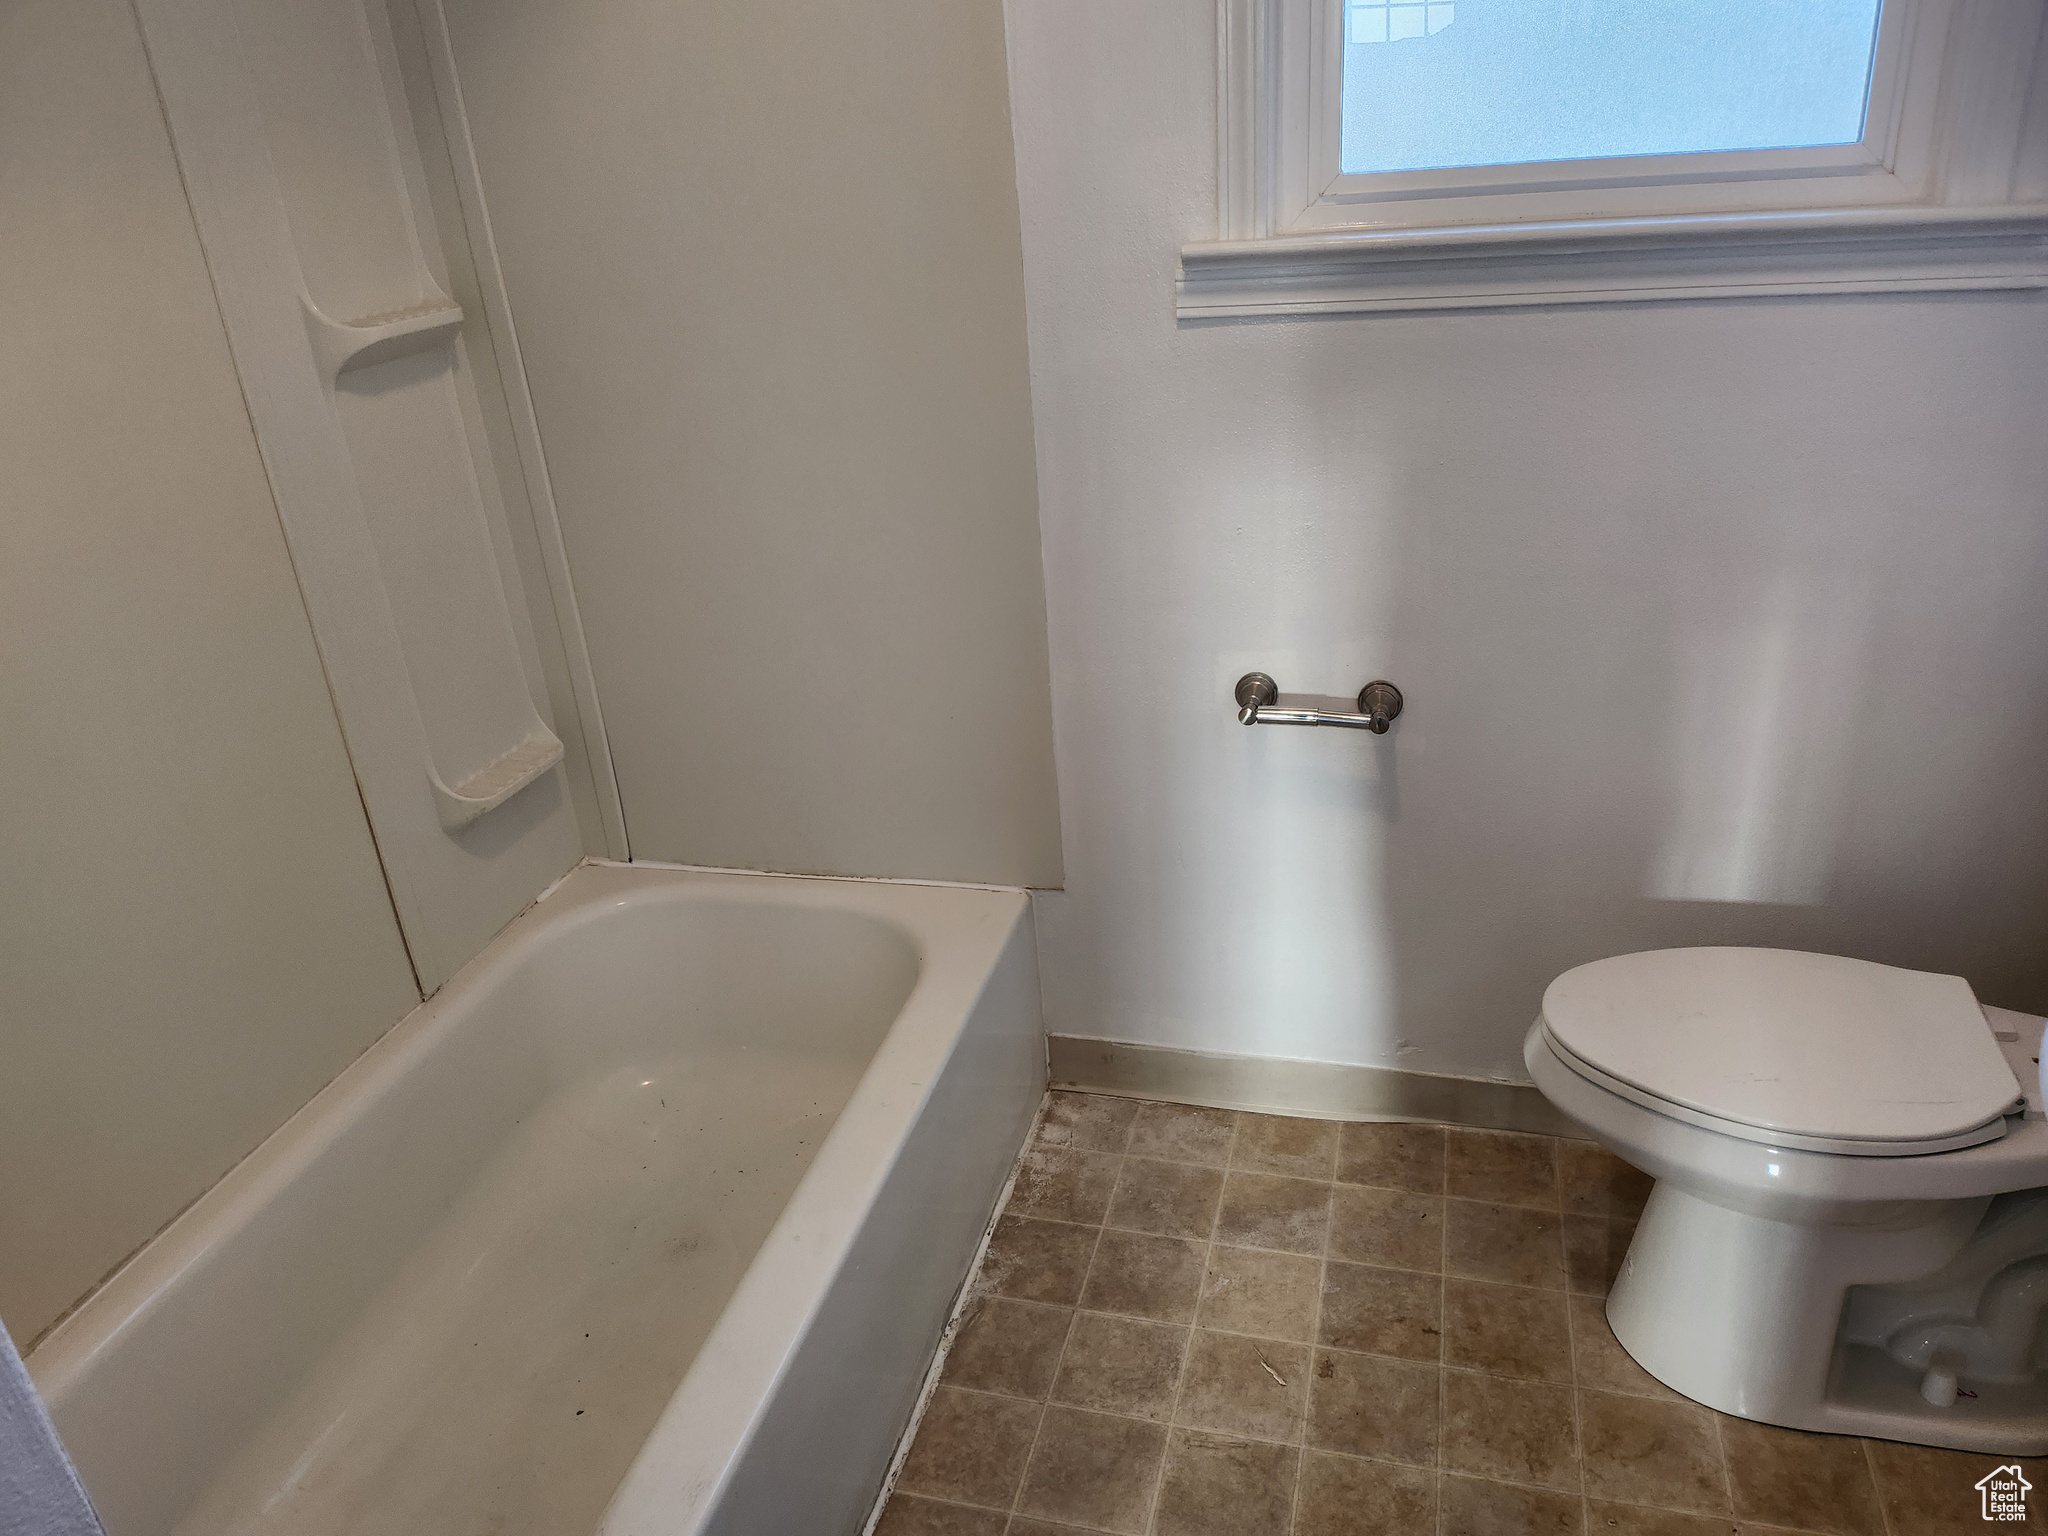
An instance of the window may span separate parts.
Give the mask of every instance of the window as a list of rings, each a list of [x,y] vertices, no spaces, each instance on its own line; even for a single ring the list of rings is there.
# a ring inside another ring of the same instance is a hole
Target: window
[[[2041,67],[2044,0],[1984,5],[1965,0],[1220,0],[1219,238],[1183,250],[1182,315],[1566,302],[1770,292],[2048,286],[2048,127],[2028,117],[2048,118],[2048,79]]]
[[[1339,171],[1352,174],[1851,144],[1862,139],[1877,36],[1878,0],[1693,0],[1679,5],[1611,0],[1462,0],[1426,0],[1422,3],[1369,3],[1344,8]]]

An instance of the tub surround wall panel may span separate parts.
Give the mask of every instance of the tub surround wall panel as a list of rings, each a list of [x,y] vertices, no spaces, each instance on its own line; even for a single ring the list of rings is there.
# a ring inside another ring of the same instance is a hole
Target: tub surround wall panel
[[[1031,415],[1002,19],[996,0],[905,0],[792,8],[729,0],[686,7],[608,0],[566,6],[444,0],[455,65],[590,647],[634,856],[689,864],[1052,886],[1060,880]]]
[[[2037,404],[2048,391],[2048,303],[2022,295],[1779,300],[1176,324],[1171,297],[1180,244],[1215,232],[1215,0],[1044,1],[1009,11],[1067,886],[1036,898],[1050,1033],[1188,1050],[1526,1082],[1518,1044],[1551,977],[1598,956],[1671,944],[1774,944],[1963,974],[1990,1004],[2048,1012],[2048,802],[2039,765],[2048,746],[2047,447]],[[1230,702],[1234,679],[1256,668],[1293,691],[1346,697],[1377,676],[1404,689],[1407,709],[1390,734],[1240,728]]]
[[[9,538],[0,570],[0,772],[13,800],[0,825],[0,972],[6,979],[5,1069],[0,1081],[0,1317],[23,1346],[224,1173],[419,1000],[257,453],[132,12],[116,0],[28,0],[0,11],[0,276],[9,359],[0,427]]]
[[[470,373],[479,420],[474,436],[486,442],[506,515],[491,522],[500,570],[518,574],[508,588],[529,673],[542,680],[551,718],[567,747],[563,771],[587,854],[623,860],[630,856],[593,675],[514,326],[504,291],[445,32],[437,7],[395,0],[388,7],[394,48],[419,149],[426,196],[446,263],[449,295],[464,309],[463,342],[474,365]]]
[[[501,570],[505,514],[462,330],[477,323],[452,300],[398,51],[382,0],[325,0],[286,9],[234,0],[142,0],[137,11],[245,396],[415,969],[431,993],[581,854],[581,842],[517,569]]]

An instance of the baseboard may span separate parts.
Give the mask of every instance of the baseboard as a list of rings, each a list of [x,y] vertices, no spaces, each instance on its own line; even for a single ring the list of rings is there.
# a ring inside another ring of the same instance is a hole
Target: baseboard
[[[1051,1087],[1314,1118],[1436,1122],[1480,1128],[1521,1131],[1583,1139],[1585,1133],[1564,1117],[1533,1085],[1436,1075],[1383,1067],[1230,1054],[1054,1034],[1047,1039]]]

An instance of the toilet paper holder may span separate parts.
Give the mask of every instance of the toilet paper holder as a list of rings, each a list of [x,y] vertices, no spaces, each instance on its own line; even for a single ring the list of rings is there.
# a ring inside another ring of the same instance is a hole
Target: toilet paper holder
[[[1234,690],[1239,722],[1246,725],[1272,724],[1277,725],[1330,726],[1365,730],[1384,735],[1402,711],[1404,701],[1400,688],[1381,678],[1366,684],[1357,697],[1357,713],[1279,706],[1280,692],[1274,679],[1261,672],[1249,672],[1239,679]]]

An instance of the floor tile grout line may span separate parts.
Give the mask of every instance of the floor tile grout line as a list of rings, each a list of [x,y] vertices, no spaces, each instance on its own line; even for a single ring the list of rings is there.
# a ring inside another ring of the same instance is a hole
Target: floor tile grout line
[[[1569,1397],[1572,1425],[1572,1457],[1579,1492],[1582,1530],[1589,1524],[1588,1483],[1576,1345],[1576,1331],[1571,1300],[1569,1266],[1563,1247],[1564,1211],[1564,1182],[1557,1141],[1552,1139],[1549,1146],[1553,1187],[1557,1196],[1559,1277],[1564,1286],[1563,1303],[1567,1334]]]
[[[1713,1429],[1717,1454],[1722,1474],[1724,1494],[1731,1521],[1739,1521],[1733,1491],[1732,1468],[1726,1447],[1726,1442],[1720,1415],[1713,1409],[1700,1405],[1708,1415]]]
[[[1069,1222],[1049,1217],[1020,1215],[1013,1219],[1036,1221],[1091,1230],[1101,1227],[1134,1235],[1185,1241],[1206,1241],[1179,1233],[1159,1231],[1121,1225],[1112,1222],[1088,1223]],[[1516,1281],[1488,1279],[1476,1276],[1453,1276],[1476,1283],[1551,1294],[1595,1295],[1599,1292],[1572,1290],[1568,1272],[1563,1286],[1528,1285]],[[1302,1250],[1269,1248],[1258,1244],[1217,1238],[1218,1246],[1294,1256],[1315,1256]],[[1372,1268],[1414,1273],[1436,1273],[1436,1271],[1417,1271],[1401,1265],[1371,1262],[1334,1256],[1337,1262],[1357,1264]],[[1458,1200],[1468,1205],[1495,1205],[1499,1203],[1468,1200],[1453,1196],[1437,1197],[1413,1191],[1390,1189],[1386,1192],[1408,1194],[1418,1199]],[[1609,1221],[1613,1224],[1633,1227],[1636,1223],[1624,1218],[1583,1218]],[[1379,1188],[1375,1186],[1347,1185],[1340,1182],[1324,1186],[1334,1191],[1349,1188]],[[1510,1206],[1506,1209],[1544,1212],[1547,1208]]]
[[[1204,1246],[1194,1312],[1190,1317],[1172,1400],[1168,1409],[1165,1441],[1155,1476],[1144,1528],[1149,1533],[1156,1530],[1166,1467],[1173,1450],[1173,1433],[1178,1424],[1178,1415],[1185,1387],[1210,1259],[1216,1246],[1215,1233],[1221,1218],[1221,1194],[1220,1190],[1217,1213],[1211,1225],[1209,1240]],[[1242,1112],[1232,1112],[1230,1139],[1224,1151],[1226,1175],[1235,1153]]]
[[[1246,1431],[1208,1430],[1196,1425],[1174,1425],[1166,1419],[1052,1398],[1033,1398],[985,1387],[963,1385],[954,1380],[942,1383],[948,1390],[1015,1403],[1064,1407],[1102,1417],[1122,1419],[1134,1423],[1194,1429],[1204,1433],[1224,1433],[1265,1444],[1288,1445],[1296,1443]],[[1601,1388],[1584,1388],[1553,1378],[1515,1376],[1458,1364],[1441,1364],[1437,1367],[1445,1378],[1454,1376],[1588,1393],[1643,1403],[1671,1403],[1672,1399]],[[1322,1344],[1305,1344],[1300,1340],[1203,1327],[1201,1331],[1252,1342],[1307,1349],[1312,1355],[1319,1352],[1408,1366],[1427,1366],[1431,1362],[1404,1356],[1385,1355]],[[1170,1323],[1128,1314],[1105,1313],[1091,1309],[1051,1309],[1070,1310],[1076,1318],[1083,1315],[1142,1323],[1151,1326],[1193,1330],[1196,1325]],[[1407,1466],[1418,1464],[1352,1452],[1337,1451],[1327,1447],[1317,1447],[1358,1459]],[[1490,1481],[1511,1482],[1515,1480],[1475,1473],[1460,1473]],[[1062,1362],[1066,1343],[1063,1339]]]
[[[1256,1333],[1191,1321],[1183,1322],[1136,1313],[1121,1312],[1099,1307],[1093,1308],[1027,1300],[988,1293],[983,1299],[1008,1301],[1020,1305],[1167,1328],[1199,1327],[1203,1331],[1230,1337],[1295,1347],[1309,1346],[1329,1352],[1410,1365],[1437,1364],[1443,1369],[1463,1375],[1480,1375],[1502,1380],[1532,1382],[1551,1385],[1570,1385],[1567,1379],[1554,1377],[1517,1375],[1507,1371],[1445,1361],[1440,1353],[1436,1361],[1414,1356],[1359,1349],[1321,1342],[1308,1338]],[[1587,1388],[1608,1395],[1651,1401],[1669,1401],[1663,1395],[1610,1387]],[[959,1388],[1024,1401],[1036,1400],[985,1388]],[[1288,1254],[1279,1256],[1294,1258],[1313,1258],[1309,1255]],[[1445,1278],[1425,1273],[1422,1278],[1440,1279]]]
[[[1322,1348],[1321,1325],[1329,1271],[1329,1251],[1335,1216],[1334,1208],[1335,1174],[1341,1170],[1344,1127],[1340,1124],[1333,1139],[1331,1187],[1325,1198],[1325,1216],[1317,1270],[1317,1291],[1309,1332],[1307,1363],[1308,1377],[1304,1384],[1301,1438],[1296,1458],[1295,1476],[1290,1490],[1287,1529],[1291,1536],[1299,1516],[1301,1487],[1305,1476],[1308,1452],[1307,1429],[1313,1410],[1318,1353]]]
[[[1546,1295],[1597,1295],[1603,1293],[1572,1289],[1568,1273],[1564,1285],[1542,1286],[1470,1275],[1451,1274],[1463,1282]],[[1231,1241],[1218,1237],[1213,1240],[1216,1246],[1288,1257],[1316,1257],[1314,1253],[1296,1249],[1270,1248],[1251,1243]],[[1402,1265],[1371,1262],[1330,1255],[1333,1262],[1391,1272],[1434,1276],[1445,1271],[1413,1269]],[[1204,1242],[1208,1239],[1102,1223],[1107,1230],[1138,1236],[1185,1242]],[[1056,1223],[1096,1230],[1092,1225],[1076,1223]],[[1334,1185],[1333,1190],[1359,1186]],[[1047,1220],[1051,1218],[1019,1217],[1028,1220]],[[1419,1199],[1437,1198],[1418,1194]],[[1519,1209],[1537,1210],[1541,1208],[1524,1207]],[[1470,1204],[1482,1204],[1486,1202],[1464,1202]]]
[[[1563,1250],[1563,1182],[1561,1169],[1557,1168],[1557,1152],[1553,1145],[1553,1170],[1559,1190],[1559,1251],[1560,1266],[1566,1286],[1563,1301],[1566,1323],[1574,1463],[1578,1475],[1581,1531],[1590,1532],[1591,1521],[1589,1484],[1577,1343],[1576,1311],[1569,1288],[1569,1264]]]
[[[1393,1468],[1413,1472],[1431,1473],[1435,1469],[1422,1464],[1380,1456],[1373,1456],[1321,1446],[1304,1448],[1304,1452],[1312,1448],[1317,1454],[1366,1463],[1373,1466]],[[1240,1438],[1256,1440],[1259,1444],[1286,1445],[1290,1442],[1272,1441],[1258,1437],[1244,1436]],[[1511,1483],[1508,1479],[1490,1478],[1480,1480],[1500,1482],[1508,1486],[1537,1486]]]
[[[1195,1425],[1171,1425],[1167,1421],[1112,1410],[1062,1402],[1051,1402],[1047,1405],[1066,1407],[1098,1417],[1111,1418],[1157,1427],[1186,1429],[1196,1433],[1220,1435],[1253,1443],[1292,1448],[1297,1442],[1239,1430],[1214,1430]],[[1427,1466],[1394,1458],[1316,1447],[1320,1452],[1383,1465],[1428,1471]],[[949,1386],[949,1390],[980,1397],[988,1397],[1035,1406],[1039,1400],[1019,1398],[1012,1394],[994,1392],[981,1388]],[[940,1498],[944,1496],[911,1492],[912,1496]],[[1485,1478],[1489,1481],[1513,1482],[1504,1478]],[[995,1506],[973,1505],[977,1508],[995,1508]],[[947,1502],[969,1502],[955,1499]]]
[[[1341,1148],[1342,1130],[1360,1126],[1394,1125],[1476,1135],[1519,1136],[1551,1143],[1553,1169],[1557,1168],[1557,1156],[1572,1139],[1527,1132],[1507,1132],[1429,1121],[1363,1121],[1334,1120],[1314,1122],[1339,1127],[1339,1172],[1327,1180],[1309,1180],[1424,1194],[1400,1184],[1379,1184],[1371,1180],[1347,1179],[1342,1176]],[[1107,1153],[1098,1148],[1042,1143],[1060,1150],[1084,1151],[1109,1156],[1123,1156],[1187,1166],[1256,1173],[1277,1177],[1306,1177],[1298,1174],[1273,1173],[1248,1167],[1236,1167],[1228,1160],[1221,1162],[1200,1158],[1172,1155],[1162,1151],[1129,1151],[1127,1134],[1126,1152]],[[1575,1208],[1563,1198],[1563,1173],[1557,1171],[1558,1199],[1547,1206],[1521,1200],[1487,1201],[1538,1209],[1560,1209],[1564,1214],[1590,1217],[1613,1216],[1613,1211],[1604,1204],[1599,1210]],[[1208,1106],[1189,1106],[1166,1100],[1128,1100],[1141,1106],[1162,1105],[1169,1107],[1203,1108]],[[1235,1114],[1262,1114],[1254,1111],[1220,1111]],[[1288,1119],[1301,1118],[1273,1114],[1270,1118]],[[1447,1183],[1441,1183],[1439,1192],[1448,1193]],[[1449,1198],[1473,1198],[1451,1194]]]
[[[1028,1484],[1032,1465],[1051,1399],[1079,1313],[1079,1295],[1084,1294],[1106,1228],[1098,1223],[1095,1243],[1091,1248],[1088,1266],[1083,1271],[1082,1283],[1051,1379],[1048,1383],[1045,1399],[1041,1400],[1031,1439],[1010,1503],[1006,1529],[1016,1521],[1023,1492]],[[1121,1177],[1126,1154],[1119,1152],[1117,1156],[1116,1175],[1112,1178],[1109,1199],[1113,1199],[1116,1185]],[[1126,1127],[1123,1144],[1128,1145],[1136,1119],[1134,1114],[1132,1127]],[[1106,1217],[1109,1200],[1105,1200],[1103,1213]]]
[[[1233,1162],[1222,1163],[1150,1152],[1105,1153],[1096,1148],[1051,1144],[1059,1150],[1091,1152],[1097,1155],[1116,1155],[1177,1166],[1209,1169],[1224,1173],[1239,1173],[1261,1177],[1298,1179],[1306,1182],[1329,1183],[1351,1187],[1380,1189],[1400,1193],[1425,1194],[1406,1185],[1345,1178],[1340,1171],[1326,1177],[1247,1166]],[[1598,1217],[1612,1212],[1577,1209],[1563,1203],[1561,1174],[1556,1197],[1546,1204],[1525,1199],[1499,1198],[1490,1200],[1475,1196],[1450,1193],[1446,1181],[1440,1181],[1437,1193],[1445,1197],[1518,1208],[1558,1211],[1562,1214],[1586,1217]],[[1341,1127],[1374,1122],[1329,1122]],[[1438,1126],[1441,1131],[1457,1128]]]
[[[1613,1209],[1591,1210],[1511,1199],[1486,1199],[1468,1194],[1452,1194],[1446,1188],[1433,1194],[1397,1184],[1382,1184],[1339,1178],[1323,1179],[1302,1175],[1184,1160],[1109,1153],[1090,1148],[1045,1144],[1048,1151],[1127,1160],[1158,1162],[1167,1166],[1211,1171],[1227,1177],[1231,1174],[1334,1186],[1339,1188],[1376,1190],[1380,1192],[1459,1201],[1468,1204],[1551,1213],[1567,1219],[1587,1220],[1634,1226],[1640,1216],[1623,1215]],[[1073,1225],[1091,1225],[1064,1221],[1059,1217],[1029,1216],[1019,1218]]]
[[[1448,1255],[1450,1138],[1447,1126],[1442,1132],[1438,1197],[1442,1202],[1443,1217],[1439,1234],[1439,1291],[1437,1389],[1437,1425],[1435,1455],[1434,1526],[1439,1534],[1443,1531],[1447,1518],[1444,1495],[1446,1422],[1447,1416],[1447,1372],[1445,1366],[1447,1350],[1449,1259]]]
[[[892,1493],[892,1502],[897,1498],[913,1500],[981,1513],[1008,1515],[1008,1511],[991,1505],[983,1505],[942,1495],[905,1490]]]
[[[943,1384],[945,1361],[956,1338],[965,1313],[976,1300],[976,1284],[987,1261],[994,1234],[1015,1195],[1015,1186],[1025,1156],[1037,1141],[1052,1103],[1052,1092],[1048,1088],[1041,1096],[1003,1187],[1000,1202],[992,1214],[982,1242],[959,1289],[939,1343],[937,1353],[929,1368],[931,1375],[905,1429],[875,1505],[869,1515],[863,1532],[872,1532],[886,1514],[889,1503],[896,1497],[902,1470]],[[924,1497],[906,1492],[905,1497]]]
[[[1894,1536],[1893,1527],[1884,1491],[1884,1484],[1875,1460],[1874,1446],[1868,1437],[1864,1437],[1861,1442],[1865,1467],[1869,1474],[1877,1504],[1881,1527],[1886,1536]]]

